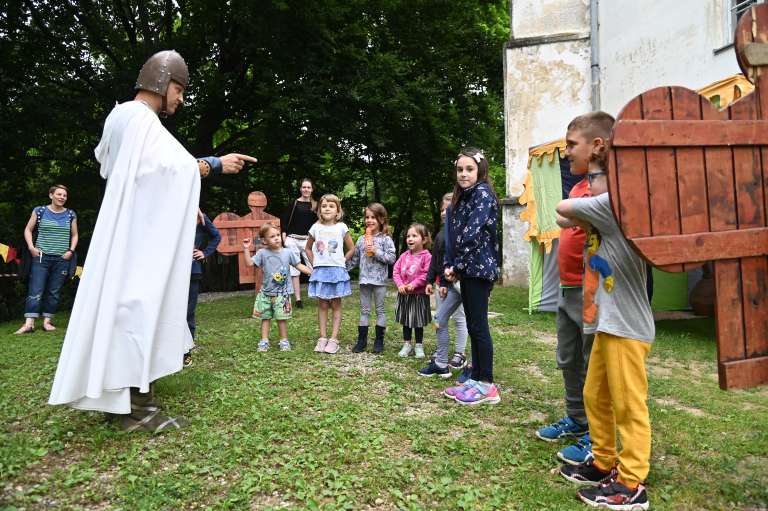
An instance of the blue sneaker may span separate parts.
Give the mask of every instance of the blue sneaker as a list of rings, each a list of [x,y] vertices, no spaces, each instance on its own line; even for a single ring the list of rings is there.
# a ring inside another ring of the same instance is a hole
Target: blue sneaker
[[[467,364],[459,375],[457,379],[457,383],[461,385],[463,384],[471,378],[472,366]]]
[[[588,430],[574,422],[570,417],[566,417],[548,426],[543,427],[536,431],[536,436],[541,439],[547,441],[556,441],[561,438],[570,437],[579,437],[585,434]]]
[[[564,462],[573,465],[579,465],[593,458],[592,451],[592,445],[589,433],[587,433],[579,439],[577,443],[564,448],[557,453],[557,457]]]
[[[427,366],[419,370],[418,375],[426,377],[431,377],[437,375],[443,378],[451,378],[451,373],[448,367],[439,367],[433,359]]]

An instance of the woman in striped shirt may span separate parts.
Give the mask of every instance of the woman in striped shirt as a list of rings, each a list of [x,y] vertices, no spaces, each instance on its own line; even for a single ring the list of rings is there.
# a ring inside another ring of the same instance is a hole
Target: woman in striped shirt
[[[68,196],[68,190],[64,185],[56,184],[49,189],[50,205],[37,207],[33,210],[24,231],[24,236],[33,259],[29,275],[29,285],[25,308],[25,323],[15,334],[21,334],[35,332],[35,319],[43,315],[43,329],[48,332],[56,329],[50,322],[58,306],[60,289],[68,277],[70,262],[78,242],[77,218],[74,211],[64,207]]]

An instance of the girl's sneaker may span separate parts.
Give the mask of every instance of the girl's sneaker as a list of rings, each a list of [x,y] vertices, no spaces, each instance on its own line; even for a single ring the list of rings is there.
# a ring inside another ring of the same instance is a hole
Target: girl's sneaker
[[[500,398],[497,387],[493,383],[486,384],[482,383],[478,383],[462,392],[456,394],[455,399],[459,404],[466,405],[474,405],[486,403],[491,404],[496,404],[500,402]]]
[[[468,379],[462,384],[446,388],[444,391],[444,396],[453,399],[460,393],[477,384],[477,382],[471,379]]]
[[[418,375],[426,377],[431,377],[437,375],[443,378],[451,378],[451,373],[448,367],[439,367],[433,359],[427,366],[419,370]]]
[[[337,340],[332,338],[328,340],[323,351],[326,353],[330,354],[334,354],[338,352],[339,348],[339,344]]]
[[[589,433],[587,433],[575,444],[565,447],[557,453],[557,457],[564,462],[573,465],[581,464],[593,458],[592,451],[592,445]]]
[[[279,347],[280,351],[290,351],[291,347],[290,343],[288,339],[284,339],[279,341]]]
[[[259,352],[264,352],[268,351],[269,347],[269,341],[267,340],[260,340],[258,344],[258,348],[257,348]]]
[[[454,353],[449,362],[450,369],[459,370],[463,369],[466,365],[466,357],[463,353],[455,352]]]
[[[324,352],[327,342],[328,344],[328,339],[324,337],[320,337],[317,342],[316,347],[315,345],[314,351],[319,353]]]
[[[416,343],[415,346],[415,358],[424,358],[425,354],[422,343]]]
[[[408,357],[411,353],[413,348],[412,347],[411,343],[405,341],[401,349],[398,354],[399,357]]]

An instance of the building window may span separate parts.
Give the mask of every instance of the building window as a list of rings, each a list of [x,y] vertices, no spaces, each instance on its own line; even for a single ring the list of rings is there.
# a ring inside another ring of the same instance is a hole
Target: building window
[[[748,11],[750,7],[760,2],[757,0],[724,0],[725,21],[724,26],[725,44],[732,44],[737,24],[742,15]]]

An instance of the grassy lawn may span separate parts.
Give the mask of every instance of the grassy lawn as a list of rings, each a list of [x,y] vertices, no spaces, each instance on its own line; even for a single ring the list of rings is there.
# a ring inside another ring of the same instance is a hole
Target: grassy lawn
[[[189,417],[194,422],[188,429],[158,436],[121,434],[100,415],[46,405],[64,332],[12,336],[20,322],[0,324],[3,355],[0,361],[0,509],[490,509],[588,509],[575,500],[575,488],[551,471],[558,466],[554,454],[563,444],[548,444],[533,437],[534,429],[563,415],[562,379],[554,364],[555,332],[554,315],[526,313],[524,290],[495,288],[490,309],[501,314],[490,321],[495,344],[495,373],[503,398],[498,406],[463,407],[440,396],[447,380],[419,378],[416,373],[424,361],[397,358],[399,327],[391,322],[384,356],[351,353],[358,309],[356,296],[345,301],[341,353],[333,356],[312,353],[317,334],[315,302],[295,312],[290,328],[294,351],[257,353],[258,324],[250,318],[251,298],[239,296],[199,305],[199,339],[193,367],[158,382],[156,394],[167,410]],[[768,509],[768,388],[723,392],[717,386],[713,325],[710,320],[660,322],[649,364],[650,398],[653,444],[649,490],[652,509]],[[434,333],[430,328],[425,339],[428,353],[434,348]],[[389,318],[393,319],[394,297],[390,297]]]

